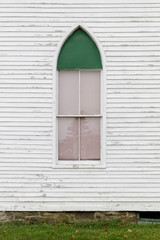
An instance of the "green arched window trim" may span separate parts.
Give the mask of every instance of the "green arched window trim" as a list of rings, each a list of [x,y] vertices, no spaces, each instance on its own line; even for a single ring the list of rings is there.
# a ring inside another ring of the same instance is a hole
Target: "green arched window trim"
[[[57,69],[102,69],[102,64],[100,54],[98,49],[95,43],[90,37],[87,33],[80,28],[78,28],[78,29],[74,31],[72,35],[66,40],[61,49],[58,59]]]

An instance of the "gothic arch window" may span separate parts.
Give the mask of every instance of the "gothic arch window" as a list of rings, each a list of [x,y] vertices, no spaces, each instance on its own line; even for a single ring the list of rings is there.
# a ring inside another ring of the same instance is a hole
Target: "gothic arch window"
[[[101,105],[101,77],[102,65],[99,51],[95,43],[86,32],[79,28],[78,27],[68,38],[63,45],[60,52],[57,63],[58,77],[58,113],[57,117],[58,123],[58,161],[82,161],[100,161],[101,157],[101,124],[102,120]]]

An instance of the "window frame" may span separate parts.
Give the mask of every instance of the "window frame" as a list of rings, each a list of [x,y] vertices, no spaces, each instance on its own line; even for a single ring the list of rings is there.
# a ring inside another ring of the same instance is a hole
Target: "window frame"
[[[97,39],[93,35],[87,28],[79,24],[72,28],[72,30],[68,33],[67,33],[60,43],[55,54],[54,60],[53,79],[53,105],[52,126],[53,132],[52,153],[53,159],[52,168],[65,169],[83,168],[86,169],[102,169],[100,168],[106,169],[106,86],[107,88],[106,79],[106,73],[104,65],[105,57],[105,56],[101,48]],[[100,79],[100,108],[101,112],[100,129],[100,139],[101,143],[100,148],[100,156],[101,156],[100,160],[94,161],[90,160],[88,161],[84,160],[78,161],[58,160],[58,117],[57,119],[58,111],[58,74],[59,70],[57,68],[57,62],[59,54],[64,43],[71,34],[79,27],[81,27],[84,31],[88,32],[87,33],[96,44],[100,53],[103,68],[101,69],[62,69],[67,71],[72,70],[97,71],[95,70],[100,71],[101,74]]]

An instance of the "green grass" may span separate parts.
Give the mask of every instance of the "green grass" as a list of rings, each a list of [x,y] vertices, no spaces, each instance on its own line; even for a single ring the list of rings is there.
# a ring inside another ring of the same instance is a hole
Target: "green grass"
[[[138,224],[127,224],[115,221],[112,221],[107,223],[102,222],[84,223],[77,223],[69,224],[65,223],[50,225],[52,224],[28,224],[16,223],[8,224],[10,223],[4,224],[0,224],[0,240],[100,240],[126,240],[160,240],[160,224],[136,225]]]

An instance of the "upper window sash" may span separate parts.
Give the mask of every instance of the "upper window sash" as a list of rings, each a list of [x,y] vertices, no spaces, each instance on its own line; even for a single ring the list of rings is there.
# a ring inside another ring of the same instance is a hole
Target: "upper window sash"
[[[59,71],[58,88],[58,116],[64,115],[77,116],[85,115],[87,116],[91,115],[100,116],[101,112],[101,100],[100,96],[101,82],[101,71],[87,70],[89,71],[82,70],[78,70],[68,71],[62,70],[64,71]]]

